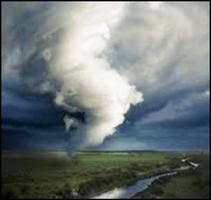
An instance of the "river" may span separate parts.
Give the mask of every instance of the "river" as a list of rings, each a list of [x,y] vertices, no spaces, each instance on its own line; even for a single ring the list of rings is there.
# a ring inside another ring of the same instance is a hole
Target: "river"
[[[102,194],[98,196],[95,196],[93,199],[129,199],[131,198],[138,193],[143,191],[143,190],[147,189],[149,185],[151,185],[154,181],[159,179],[163,177],[176,175],[177,174],[176,170],[175,172],[170,172],[159,175],[144,179],[138,181],[134,184],[130,186],[121,188],[116,188],[108,192]]]
[[[184,166],[180,166],[182,167],[176,169],[172,172],[168,172],[158,175],[154,176],[144,179],[142,179],[136,182],[132,185],[127,187],[117,188],[114,189],[110,191],[104,193],[98,196],[93,197],[93,199],[129,199],[136,195],[138,193],[143,191],[149,187],[154,181],[159,179],[163,177],[176,175],[178,172],[179,171],[189,170],[191,168],[195,169],[200,166],[198,165],[200,164],[188,161],[190,159],[188,158],[184,158],[186,159],[182,159],[181,161],[188,164],[189,165]]]

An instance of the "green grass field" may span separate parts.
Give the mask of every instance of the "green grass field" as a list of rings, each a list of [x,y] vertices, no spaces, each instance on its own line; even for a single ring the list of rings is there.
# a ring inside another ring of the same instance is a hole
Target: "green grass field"
[[[152,199],[158,199],[156,198],[166,199],[170,198],[175,199],[209,199],[209,176],[209,156],[205,154],[206,155],[199,154],[191,155],[190,153],[189,157],[196,162],[200,164],[199,167],[194,170],[190,170],[179,174],[176,176],[170,178],[166,178],[159,180],[153,184],[153,185],[143,192],[139,194],[137,194],[135,198]]]
[[[77,198],[86,198],[107,191],[116,187],[124,186],[133,182],[138,179],[161,173],[180,166],[181,164],[181,159],[184,155],[181,153],[147,152],[137,153],[133,152],[129,153],[125,152],[81,152],[76,155],[74,159],[70,159],[64,152],[38,153],[18,153],[7,153],[2,154],[2,197],[5,198]]]

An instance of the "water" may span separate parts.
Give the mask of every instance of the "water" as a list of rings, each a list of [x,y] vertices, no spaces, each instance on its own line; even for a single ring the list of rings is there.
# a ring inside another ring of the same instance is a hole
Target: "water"
[[[168,172],[170,173],[166,173],[159,175],[144,179],[138,181],[134,184],[130,186],[121,188],[115,188],[115,189],[108,192],[102,194],[98,196],[94,197],[94,199],[123,199],[121,198],[127,199],[131,198],[138,193],[141,192],[146,189],[156,180],[166,176],[171,176],[177,174],[177,172]]]

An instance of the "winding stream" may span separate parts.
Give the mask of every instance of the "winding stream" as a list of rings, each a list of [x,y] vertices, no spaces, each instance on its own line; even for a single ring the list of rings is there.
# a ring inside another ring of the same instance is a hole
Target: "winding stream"
[[[102,194],[98,196],[95,196],[93,199],[129,199],[131,198],[138,193],[143,191],[143,190],[147,189],[149,185],[151,185],[154,181],[163,177],[176,175],[177,174],[176,170],[175,172],[170,172],[159,175],[144,179],[138,181],[134,184],[130,186],[121,188],[115,188],[115,189],[108,192]]]
[[[200,164],[188,161],[189,158],[185,158],[187,159],[182,159],[181,161],[188,164],[189,165],[184,166],[180,166],[182,167],[176,169],[172,172],[168,172],[158,175],[150,177],[151,178],[142,179],[136,182],[132,185],[127,187],[117,188],[114,189],[110,191],[104,193],[98,196],[93,197],[93,199],[129,199],[136,195],[138,193],[143,191],[149,187],[154,181],[159,179],[163,177],[176,175],[179,172],[177,171],[182,171],[191,169],[191,168],[195,169],[200,166],[198,165]]]

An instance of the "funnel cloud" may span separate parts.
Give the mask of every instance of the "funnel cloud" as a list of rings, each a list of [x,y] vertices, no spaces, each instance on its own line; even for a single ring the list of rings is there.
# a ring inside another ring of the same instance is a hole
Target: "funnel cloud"
[[[111,35],[115,28],[121,20],[124,10],[125,3],[104,3],[104,5],[97,3],[84,3],[81,5],[74,5],[65,7],[58,5],[58,12],[54,13],[54,7],[47,12],[44,21],[33,28],[33,33],[29,43],[22,44],[16,43],[15,52],[13,48],[6,48],[11,53],[5,54],[4,65],[8,70],[4,74],[10,76],[14,69],[18,75],[15,80],[21,85],[27,87],[29,91],[44,95],[50,93],[55,104],[66,112],[64,119],[65,130],[70,134],[70,143],[68,149],[72,151],[79,148],[101,144],[107,136],[114,134],[117,126],[124,122],[125,116],[131,105],[135,105],[143,101],[142,93],[136,89],[136,87],[130,83],[126,76],[121,75],[117,70],[112,67],[104,52],[106,48]],[[38,3],[29,7],[25,3],[19,14],[26,22],[24,33],[30,31],[30,24],[35,20],[39,20],[39,16],[32,17],[28,22],[23,13],[29,9],[39,9],[40,4]],[[83,123],[68,114],[78,111],[85,113],[85,122]],[[19,33],[14,33],[14,38],[10,39],[7,35],[4,36],[6,40],[11,40],[16,38]],[[8,55],[14,59],[16,63],[10,63]],[[72,126],[76,129],[73,133],[69,130]],[[9,22],[15,23],[16,17]],[[28,63],[33,58],[35,63]],[[4,6],[10,9],[9,3]],[[56,17],[57,23],[53,22]],[[19,63],[19,67],[14,67]]]
[[[210,114],[209,110],[210,96],[209,29],[209,2],[133,2],[2,2],[2,106],[3,144],[10,149],[22,147],[40,149],[65,149],[71,154],[81,149],[121,150],[160,149],[174,150],[181,149],[209,149],[209,128]]]

